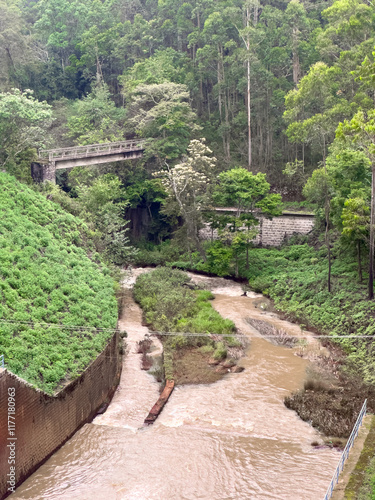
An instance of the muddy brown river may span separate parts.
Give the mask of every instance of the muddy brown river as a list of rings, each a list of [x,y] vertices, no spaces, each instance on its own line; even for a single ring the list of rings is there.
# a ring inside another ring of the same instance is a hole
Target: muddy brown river
[[[106,413],[85,426],[11,495],[11,499],[128,500],[208,500],[261,499],[318,500],[323,498],[340,455],[337,451],[325,448],[318,449],[311,446],[312,441],[322,442],[321,436],[307,423],[300,420],[295,413],[284,406],[283,399],[287,394],[303,386],[309,361],[296,355],[298,350],[272,345],[244,320],[249,317],[264,320],[297,336],[302,334],[299,327],[278,318],[276,314],[262,310],[259,306],[263,299],[261,295],[242,296],[241,286],[229,280],[196,276],[194,280],[205,284],[215,295],[213,305],[223,316],[232,319],[240,331],[250,337],[250,345],[245,356],[238,363],[246,369],[241,373],[230,373],[214,384],[180,386],[175,389],[162,413],[154,425],[142,428],[143,421],[159,395],[158,386],[153,377],[140,369],[140,355],[136,353],[135,342],[143,337],[148,329],[141,326],[141,311],[131,298],[130,279],[126,285],[126,306],[120,326],[128,332],[128,352],[124,359],[121,383]],[[311,345],[319,351],[319,344],[312,339]]]

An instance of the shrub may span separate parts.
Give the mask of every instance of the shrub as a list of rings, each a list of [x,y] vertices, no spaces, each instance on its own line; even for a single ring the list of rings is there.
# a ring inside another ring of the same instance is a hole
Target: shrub
[[[216,360],[223,360],[227,355],[227,350],[223,342],[218,342],[215,350],[213,355]]]
[[[7,368],[37,387],[52,394],[59,386],[83,371],[87,366],[103,349],[116,326],[117,318],[117,305],[114,290],[114,283],[106,266],[94,262],[86,255],[91,249],[85,223],[70,214],[54,203],[18,182],[8,174],[0,173],[0,276],[0,320],[0,354],[4,354]],[[84,327],[84,331],[67,327]],[[50,326],[43,323],[57,324]]]

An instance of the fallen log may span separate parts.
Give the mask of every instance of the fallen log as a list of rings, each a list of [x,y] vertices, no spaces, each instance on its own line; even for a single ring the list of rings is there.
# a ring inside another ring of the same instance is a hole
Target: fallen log
[[[165,387],[158,400],[152,408],[149,413],[144,422],[145,425],[149,425],[153,424],[161,412],[168,399],[174,388],[174,380],[167,380]]]

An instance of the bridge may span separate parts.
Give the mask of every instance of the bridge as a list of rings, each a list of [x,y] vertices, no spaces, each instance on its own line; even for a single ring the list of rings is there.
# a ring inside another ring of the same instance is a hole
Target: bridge
[[[48,181],[55,183],[56,169],[62,169],[73,168],[77,166],[86,166],[112,162],[135,159],[143,156],[146,140],[134,140],[122,141],[110,143],[97,144],[39,151],[39,156],[38,161],[31,164],[31,173],[33,180],[39,183]]]

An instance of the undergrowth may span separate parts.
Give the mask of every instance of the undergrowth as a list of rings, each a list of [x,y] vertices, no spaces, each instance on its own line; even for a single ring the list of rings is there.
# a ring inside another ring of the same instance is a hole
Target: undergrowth
[[[233,335],[235,331],[234,323],[227,319],[223,319],[217,311],[213,309],[209,301],[214,296],[208,291],[195,289],[188,275],[180,271],[167,268],[157,268],[152,271],[139,276],[134,287],[134,298],[142,307],[147,324],[155,331],[167,333],[172,332],[178,335],[166,336],[161,336],[164,346],[164,358],[165,374],[167,379],[173,379],[174,375],[173,362],[173,351],[189,348],[200,348],[204,346],[211,346],[214,359],[223,359],[226,355],[226,340],[217,343],[211,338],[210,334],[223,335],[230,335],[229,342],[234,342]],[[186,333],[202,334],[195,336],[185,336]]]
[[[276,309],[283,312],[288,319],[299,324],[304,328],[314,329],[321,333],[335,336],[334,340],[347,354],[346,369],[360,375],[366,383],[375,384],[375,356],[371,335],[375,335],[375,302],[367,300],[367,281],[366,272],[361,283],[358,278],[357,263],[353,256],[342,248],[340,242],[335,243],[332,250],[332,268],[331,293],[327,288],[328,261],[326,247],[318,244],[314,246],[297,240],[295,245],[292,241],[281,248],[252,248],[249,252],[249,268],[246,269],[245,252],[239,257],[239,277],[246,279],[253,290],[264,294],[273,299]],[[167,266],[207,273],[220,276],[233,277],[235,272],[233,263],[230,258],[230,249],[218,241],[212,243],[206,242],[207,261],[203,261],[198,253],[193,253],[191,257],[184,253],[176,254],[177,250],[173,243],[167,242],[162,245],[141,250],[139,255],[140,263],[144,265],[163,264]],[[350,339],[343,337],[355,334],[365,338]]]
[[[83,371],[87,366],[103,349],[112,333],[103,329],[115,329],[117,320],[117,305],[113,280],[108,269],[90,244],[90,232],[84,222],[67,213],[57,205],[4,173],[0,173],[0,354],[4,354],[7,368],[37,387],[51,393]],[[81,331],[71,327],[83,327]]]

